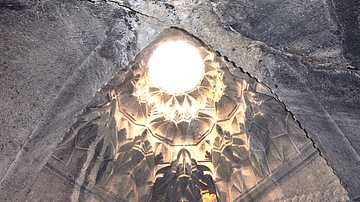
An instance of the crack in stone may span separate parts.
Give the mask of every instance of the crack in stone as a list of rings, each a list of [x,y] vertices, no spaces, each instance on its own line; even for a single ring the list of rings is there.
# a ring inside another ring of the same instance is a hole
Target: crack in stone
[[[270,49],[272,51],[281,55],[295,59],[295,60],[304,65],[306,65],[304,59],[306,58],[300,55],[291,53],[269,45],[262,41],[251,39],[250,40],[254,41],[259,42],[263,45]],[[239,34],[243,37],[248,38],[244,36],[241,33],[234,29],[231,25],[227,25],[223,23],[225,27],[227,27],[233,32]],[[309,64],[309,63],[307,64],[311,66],[313,66]],[[326,68],[329,69],[331,68]],[[336,69],[335,67],[334,69]]]
[[[132,8],[131,7],[124,4],[118,1],[114,0],[102,0],[106,3],[112,3],[116,4],[121,7],[128,11],[130,11],[140,15],[143,16],[157,20],[158,22],[162,22],[162,21],[155,17],[141,12]],[[98,1],[94,0],[87,0],[92,3],[96,3]]]

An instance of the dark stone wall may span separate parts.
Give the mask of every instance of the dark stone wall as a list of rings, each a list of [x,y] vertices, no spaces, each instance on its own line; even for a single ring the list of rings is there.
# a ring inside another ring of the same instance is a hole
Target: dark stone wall
[[[0,1],[0,195],[1,201],[21,201],[27,197],[52,152],[89,101],[94,95],[117,71],[121,71],[132,59],[164,29],[172,26],[181,28],[200,38],[245,71],[270,88],[293,114],[310,137],[349,193],[350,199],[360,200],[360,184],[359,127],[360,123],[359,95],[360,81],[359,68],[360,40],[359,1],[354,0],[344,1],[339,0],[329,1],[267,1],[263,0],[211,1],[127,1],[123,4],[109,1],[63,1]]]
[[[330,1],[333,7],[333,12],[338,22],[341,31],[344,48],[344,56],[348,60],[350,67],[348,68],[354,68],[358,70],[360,69],[360,22],[360,1],[356,0],[343,1],[339,0]]]

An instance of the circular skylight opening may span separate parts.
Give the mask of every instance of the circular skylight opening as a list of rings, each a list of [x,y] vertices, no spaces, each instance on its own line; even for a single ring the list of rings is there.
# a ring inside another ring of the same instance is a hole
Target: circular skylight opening
[[[152,86],[163,89],[165,91],[171,94],[181,94],[189,91],[195,88],[199,83],[202,78],[204,72],[204,68],[203,59],[198,50],[194,47],[187,43],[183,41],[177,41],[173,42],[167,42],[161,45],[156,49],[154,51],[150,59],[149,64],[149,75]]]

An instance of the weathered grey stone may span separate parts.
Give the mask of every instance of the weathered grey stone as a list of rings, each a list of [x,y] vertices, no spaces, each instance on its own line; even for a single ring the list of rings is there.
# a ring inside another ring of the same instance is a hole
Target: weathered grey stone
[[[332,1],[332,5],[330,8],[335,18],[339,23],[339,27],[342,29],[339,29],[343,42],[343,52],[344,56],[348,61],[348,67],[351,69],[355,69],[360,70],[360,34],[359,17],[359,13],[360,5],[358,1],[346,1],[336,0]]]
[[[33,188],[41,187],[47,180],[36,179],[51,155],[55,147],[75,120],[77,116],[98,90],[118,71],[125,66],[164,29],[173,26],[183,28],[209,45],[270,88],[294,115],[313,141],[349,193],[349,198],[355,200],[360,198],[359,165],[359,106],[359,73],[355,70],[347,70],[349,62],[354,69],[358,69],[358,9],[356,1],[306,1],[212,1],[132,1],[124,2],[82,1],[78,2],[66,1],[52,2],[44,1],[30,2],[24,1],[0,2],[0,23],[2,31],[0,37],[0,92],[2,100],[0,106],[0,152],[1,200],[20,201],[26,198],[30,201],[36,201],[40,195],[36,190],[31,191],[32,184],[36,183]],[[51,170],[47,166],[39,176],[45,176],[46,169]]]
[[[218,14],[222,23],[246,37],[264,42],[268,46],[278,50],[281,50],[283,54],[288,54],[311,67],[320,68],[328,67],[332,68],[337,67],[341,69],[345,61],[342,57],[341,48],[340,28],[336,24],[329,11],[330,6],[324,1],[319,0],[313,1],[284,1],[280,0],[269,2],[265,0],[251,1],[246,0],[230,1],[220,1],[211,1],[214,7],[214,11]]]
[[[136,35],[129,26],[133,18],[104,18],[100,16],[117,11],[122,8],[100,7],[91,7],[94,5],[83,2],[40,2],[37,4],[31,5],[19,3],[4,3],[1,8],[3,17],[1,18],[3,43],[2,50],[2,83],[1,92],[3,99],[1,105],[2,120],[1,129],[3,146],[1,156],[1,200],[15,201],[28,191],[58,142],[63,138],[61,134],[68,130],[69,126],[94,94],[113,74],[121,68],[121,64],[126,65],[134,56],[132,45],[136,39]],[[114,35],[115,29],[123,31],[123,35]],[[111,41],[119,47],[107,46]]]

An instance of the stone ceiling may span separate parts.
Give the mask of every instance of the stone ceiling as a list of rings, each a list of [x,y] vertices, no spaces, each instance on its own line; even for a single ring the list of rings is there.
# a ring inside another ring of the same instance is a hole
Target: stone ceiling
[[[318,161],[326,161],[327,165],[319,168],[314,162],[313,173],[294,173],[294,183],[304,184],[313,182],[306,176],[319,176],[323,171],[331,168],[347,192],[350,200],[360,200],[360,128],[359,88],[360,84],[359,70],[360,38],[359,5],[357,1],[285,0],[268,1],[264,0],[209,1],[201,0],[167,1],[157,0],[141,1],[43,1],[4,1],[0,3],[0,22],[1,28],[0,45],[0,120],[0,197],[1,201],[62,201],[56,193],[68,194],[65,188],[69,182],[52,173],[49,162],[55,149],[84,108],[100,89],[118,72],[124,72],[128,64],[166,28],[175,27],[185,30],[211,47],[252,77],[269,88],[291,113],[314,144],[321,157]],[[283,194],[290,191],[283,188]],[[295,186],[290,189],[302,189]]]

